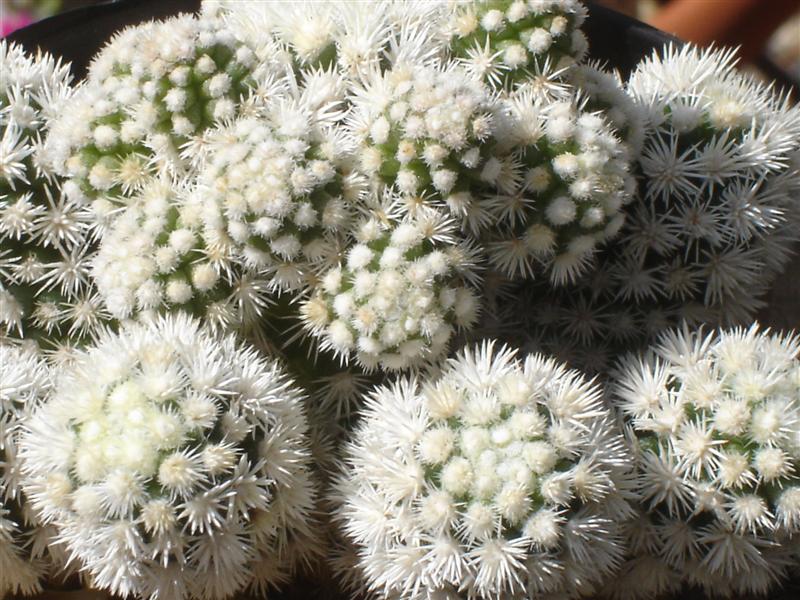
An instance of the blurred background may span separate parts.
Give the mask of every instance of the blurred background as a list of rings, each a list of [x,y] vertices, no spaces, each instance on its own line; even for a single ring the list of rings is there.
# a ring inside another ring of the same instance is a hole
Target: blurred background
[[[743,61],[783,87],[793,86],[796,95],[800,89],[800,0],[597,0],[598,3],[635,17],[682,39],[704,45],[714,43],[731,46],[740,46]],[[4,36],[35,21],[59,12],[99,2],[97,0],[0,0],[0,35]]]

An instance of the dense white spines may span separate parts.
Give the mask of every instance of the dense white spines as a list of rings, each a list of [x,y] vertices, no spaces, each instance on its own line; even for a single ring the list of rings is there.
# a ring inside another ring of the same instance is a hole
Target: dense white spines
[[[266,360],[230,337],[214,338],[188,317],[174,316],[132,326],[117,335],[106,335],[94,346],[82,352],[57,377],[54,396],[27,421],[20,449],[26,465],[23,486],[38,514],[57,528],[60,542],[80,561],[96,586],[120,595],[148,598],[225,598],[248,587],[262,590],[285,580],[299,559],[311,550],[309,519],[314,493],[310,478],[305,419],[298,390],[277,364]]]
[[[624,222],[622,207],[631,200],[635,182],[629,172],[629,148],[617,139],[617,133],[600,114],[583,109],[578,99],[537,101],[532,94],[523,93],[500,105],[494,154],[480,176],[487,186],[482,204],[491,217],[483,235],[490,260],[495,268],[510,278],[532,278],[540,271],[548,272],[552,283],[558,285],[573,281],[589,267],[597,245],[616,235]],[[490,174],[489,164],[496,166]]]
[[[266,32],[271,33],[286,50],[296,71],[301,73],[316,69],[332,69],[350,82],[358,82],[359,78],[372,70],[394,66],[435,62],[443,57],[447,49],[448,37],[440,27],[447,5],[441,0],[406,0],[374,2],[352,2],[348,0],[327,0],[320,2],[305,0],[289,3],[231,0],[204,0],[203,7],[208,14],[221,14],[230,29],[245,40],[262,41]]]
[[[407,378],[377,389],[369,399],[362,420],[346,453],[345,468],[333,498],[342,505],[337,515],[346,536],[355,546],[354,557],[364,577],[366,589],[391,597],[406,598],[454,597],[495,598],[533,597],[549,593],[571,598],[586,593],[617,567],[622,554],[616,523],[625,519],[629,509],[618,493],[626,462],[621,435],[614,433],[609,414],[600,401],[600,391],[578,374],[538,355],[518,361],[513,351],[488,344],[466,350],[447,363],[440,375],[422,383]]]
[[[745,594],[765,592],[785,575],[793,541],[800,528],[800,488],[798,484],[800,413],[797,401],[800,390],[800,345],[795,337],[761,332],[756,324],[750,328],[725,331],[710,335],[676,330],[662,336],[659,343],[643,356],[623,360],[614,387],[614,400],[630,423],[638,451],[638,490],[644,510],[648,511],[653,524],[641,535],[649,535],[649,553],[662,560],[686,580],[715,593]]]
[[[586,8],[576,0],[479,0],[474,2],[450,2],[451,12],[446,28],[451,38],[451,51],[472,75],[486,82],[494,88],[508,90],[518,86],[524,86],[537,76],[558,76],[585,56],[588,45],[585,37],[579,28],[586,17]]]
[[[475,279],[475,251],[455,237],[453,222],[434,209],[421,208],[412,216],[402,219],[372,217],[364,220],[355,230],[355,242],[349,249],[342,265],[322,274],[316,293],[302,304],[301,312],[306,330],[319,338],[321,347],[332,351],[345,361],[352,355],[361,366],[371,370],[378,367],[387,370],[397,370],[418,367],[441,358],[457,328],[470,328],[477,319],[479,303],[475,294],[465,281]]]
[[[358,157],[361,170],[385,186],[393,186],[410,206],[433,201],[442,203],[471,229],[488,224],[480,215],[480,208],[475,200],[473,186],[485,165],[493,130],[492,105],[488,89],[470,78],[465,71],[451,63],[441,66],[417,66],[383,72],[375,72],[354,91],[353,113],[348,121],[349,129],[359,143]]]
[[[27,56],[20,47],[2,40],[0,44],[0,335],[38,339],[52,347],[56,340],[70,336],[77,340],[92,334],[101,317],[89,283],[89,261],[88,214],[81,205],[82,193],[77,187],[56,177],[49,165],[44,143],[53,121],[62,111],[71,94],[69,68],[47,55]]]
[[[282,100],[275,102],[264,115],[243,118],[207,133],[202,153],[207,157],[199,170],[200,192],[204,197],[203,221],[207,227],[225,231],[242,261],[250,267],[270,270],[273,284],[278,290],[295,289],[307,286],[315,270],[337,258],[337,252],[359,206],[363,179],[352,171],[349,139],[337,130],[317,121],[320,117],[303,101]]]
[[[32,350],[0,344],[0,597],[17,593],[28,595],[41,591],[41,578],[55,574],[55,564],[47,548],[50,533],[47,528],[42,526],[25,500],[21,487],[22,465],[19,454],[18,439],[26,416],[43,401],[52,388],[51,373],[42,360]]]
[[[800,149],[800,110],[767,86],[734,69],[735,55],[733,51],[703,50],[687,45],[683,49],[667,48],[661,57],[655,55],[639,64],[628,84],[628,91],[647,116],[650,129],[639,160],[643,177],[642,198],[622,236],[627,249],[623,260],[632,265],[646,265],[653,277],[632,288],[630,294],[682,301],[692,300],[727,311],[729,323],[745,321],[758,307],[758,299],[787,260],[791,241],[796,238],[795,202],[800,194],[797,172]]]
[[[152,176],[161,173],[180,174],[186,167],[181,156],[181,147],[215,123],[230,119],[259,104],[274,91],[274,72],[281,61],[272,54],[268,43],[258,47],[238,41],[218,18],[210,17],[179,16],[162,22],[152,22],[131,27],[118,34],[94,59],[86,82],[71,101],[69,108],[55,124],[52,140],[48,143],[56,169],[73,179],[93,202],[98,221],[102,224],[110,203],[119,202],[140,190]]]
[[[232,241],[226,231],[211,228],[204,223],[207,195],[183,182],[165,180],[152,182],[132,199],[132,204],[120,213],[103,237],[93,264],[93,276],[100,294],[110,314],[121,320],[140,313],[182,311],[201,318],[213,328],[227,330],[237,329],[247,332],[254,328],[270,301],[267,275],[254,268],[247,268],[235,255]]]

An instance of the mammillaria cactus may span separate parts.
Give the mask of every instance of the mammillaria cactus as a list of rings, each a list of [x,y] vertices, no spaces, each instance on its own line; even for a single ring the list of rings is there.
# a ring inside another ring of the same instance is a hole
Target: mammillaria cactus
[[[588,46],[585,36],[579,29],[587,14],[585,6],[576,0],[479,0],[474,2],[451,2],[453,9],[446,29],[451,35],[451,53],[460,59],[472,75],[482,79],[496,89],[509,89],[529,83],[537,77],[554,77],[582,59]]]
[[[797,174],[800,160],[800,109],[748,75],[736,71],[733,51],[701,50],[688,45],[680,50],[668,46],[661,57],[655,55],[640,63],[627,83],[629,92],[646,113],[650,130],[639,161],[643,177],[642,196],[621,238],[626,250],[620,260],[623,298],[700,302],[713,312],[725,311],[720,320],[734,322],[747,320],[759,305],[759,297],[790,256],[790,244],[796,237],[796,203],[800,193]]]
[[[800,196],[800,136],[800,110],[768,88],[734,69],[732,51],[702,50],[689,46],[680,50],[670,47],[639,64],[628,84],[629,94],[646,119],[646,136],[637,163],[641,175],[638,197],[624,208],[627,217],[619,235],[596,254],[595,264],[569,286],[555,291],[542,282],[524,283],[524,290],[510,295],[503,314],[522,315],[519,330],[526,329],[538,349],[559,355],[565,349],[574,349],[575,366],[602,373],[618,353],[643,348],[660,332],[685,320],[691,324],[745,324],[763,304],[762,296],[785,264],[797,236],[796,205]],[[589,106],[604,108],[609,115],[631,110],[615,94],[590,92]],[[602,77],[582,66],[574,72],[575,82]]]
[[[287,579],[301,557],[313,551],[309,518],[314,498],[301,393],[279,367],[228,337],[214,338],[191,319],[183,315],[165,317],[102,336],[96,345],[81,352],[59,373],[51,399],[32,414],[20,443],[26,467],[22,486],[40,517],[56,526],[59,539],[82,564],[94,585],[116,594],[146,598],[225,598],[247,587],[262,591]]]
[[[346,454],[345,467],[332,498],[341,505],[337,517],[346,536],[355,544],[355,559],[365,578],[364,588],[396,598],[462,597],[479,598],[527,598],[550,593],[570,598],[589,592],[618,566],[623,552],[617,529],[630,510],[619,491],[629,462],[621,435],[613,428],[611,416],[600,400],[601,389],[551,360],[535,354],[519,362],[511,349],[495,348],[492,342],[465,350],[445,365],[440,375],[424,382],[405,377],[372,393]]]
[[[337,354],[346,362],[352,354],[361,366],[368,369],[400,370],[435,362],[446,350],[456,328],[469,328],[477,318],[479,307],[478,298],[464,282],[475,279],[475,251],[455,236],[453,223],[440,212],[424,206],[405,219],[371,217],[364,220],[355,233],[356,243],[348,250],[344,264],[325,273],[315,294],[303,303],[301,311],[307,330],[320,339],[320,346]]]
[[[41,578],[54,574],[61,558],[55,558],[48,547],[52,531],[41,525],[24,499],[20,483],[22,469],[18,448],[18,440],[24,417],[43,401],[51,389],[52,382],[50,372],[44,362],[30,350],[8,345],[0,344],[0,597],[16,593],[27,595],[41,591]]]
[[[642,356],[631,356],[621,362],[614,386],[614,400],[627,418],[638,450],[638,493],[654,524],[646,530],[652,536],[643,545],[688,581],[716,594],[764,593],[786,575],[800,526],[800,483],[796,477],[800,466],[800,408],[797,403],[800,385],[800,343],[794,335],[771,334],[755,325],[747,329],[735,329],[709,334],[676,330],[662,335],[658,344]]]
[[[71,94],[69,68],[48,55],[27,56],[19,46],[0,40],[0,336],[24,337],[39,340],[50,348],[63,343],[66,336],[75,339],[89,337],[102,318],[97,300],[88,281],[89,261],[88,216],[81,206],[82,196],[77,186],[63,182],[50,170],[43,142],[53,120],[59,113]]]
[[[598,114],[584,110],[575,98],[541,103],[530,93],[521,93],[501,105],[502,116],[497,118],[495,156],[488,164],[504,165],[493,181],[483,173],[481,178],[493,185],[482,202],[492,218],[483,235],[490,260],[499,271],[510,278],[533,278],[540,271],[548,271],[551,281],[558,285],[575,280],[590,264],[598,243],[616,235],[624,221],[623,206],[631,200],[635,185],[633,177],[628,173],[629,149],[618,140],[615,130]]]
[[[160,22],[152,22],[131,27],[118,34],[94,59],[86,82],[75,95],[69,107],[55,125],[49,144],[56,168],[73,179],[92,202],[98,222],[102,226],[113,207],[141,189],[154,174],[165,173],[181,175],[188,167],[182,156],[182,148],[214,124],[246,112],[271,94],[276,61],[269,38],[259,47],[252,47],[236,39],[216,17],[183,15]]]
[[[493,130],[492,105],[488,89],[469,77],[465,71],[452,63],[436,66],[422,66],[383,72],[374,72],[354,92],[352,113],[348,121],[349,128],[359,143],[359,163],[365,173],[374,174],[380,183],[396,188],[408,204],[413,206],[425,201],[443,203],[452,214],[465,220],[470,230],[478,231],[486,222],[473,195],[472,184],[480,183],[483,170],[496,179],[502,166],[495,161],[487,168],[487,153]]]
[[[225,232],[206,227],[203,221],[205,206],[203,193],[187,181],[153,180],[132,199],[133,203],[120,213],[103,237],[93,264],[93,276],[100,294],[110,314],[119,319],[129,318],[143,312],[182,311],[203,319],[215,329],[251,331],[270,302],[267,276],[257,270],[247,268],[234,256],[233,243]]]
[[[275,100],[263,115],[243,118],[208,132],[202,152],[208,157],[200,170],[201,193],[207,196],[202,218],[208,227],[226,231],[246,265],[271,272],[272,285],[279,290],[296,290],[308,285],[315,271],[338,259],[338,251],[359,204],[363,186],[358,175],[354,174],[347,136],[326,125],[304,99],[292,100],[288,99]]]

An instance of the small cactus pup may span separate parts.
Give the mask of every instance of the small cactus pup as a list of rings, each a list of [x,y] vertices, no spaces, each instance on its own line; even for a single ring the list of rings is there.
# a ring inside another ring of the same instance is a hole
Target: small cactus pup
[[[588,49],[586,37],[580,29],[587,15],[586,7],[577,0],[478,0],[466,2],[453,2],[446,29],[451,36],[450,49],[453,56],[463,63],[472,76],[479,78],[497,90],[511,91],[514,87],[523,85],[536,77],[558,78],[584,57]]]
[[[0,39],[0,187],[0,337],[24,338],[39,341],[50,351],[65,345],[67,340],[88,339],[103,319],[98,302],[89,282],[89,261],[91,245],[88,233],[88,214],[82,206],[82,195],[78,187],[57,177],[49,166],[44,142],[52,123],[71,96],[69,67],[47,55],[28,56],[15,44]]]
[[[59,540],[78,561],[94,587],[125,597],[183,599],[193,597],[222,600],[247,589],[259,594],[288,580],[299,563],[315,553],[310,517],[315,496],[301,392],[278,365],[230,336],[215,337],[186,315],[170,315],[125,327],[117,334],[104,334],[93,347],[78,352],[72,362],[58,373],[51,398],[32,414],[21,437],[20,452],[25,462],[23,488],[39,517],[56,527]]]
[[[477,282],[476,264],[477,253],[471,245],[460,239],[452,220],[436,208],[422,207],[412,215],[394,217],[375,214],[364,219],[354,233],[355,243],[350,246],[342,264],[325,273],[313,295],[302,303],[300,310],[305,328],[317,339],[321,349],[333,352],[346,364],[353,357],[357,364],[369,372],[377,368],[392,371],[421,367],[437,361],[445,352],[457,329],[468,329],[476,322],[479,310],[479,300],[470,282]]]
[[[278,59],[272,54],[269,36],[258,48],[240,41],[213,15],[182,15],[170,19],[131,26],[118,34],[94,58],[86,80],[54,125],[53,134],[48,142],[55,168],[77,184],[92,204],[98,226],[104,226],[113,209],[141,189],[153,175],[164,173],[179,175],[190,169],[191,164],[183,155],[183,147],[216,123],[233,118],[259,104],[274,91]]]
[[[541,355],[530,355],[521,361],[511,349],[488,342],[462,351],[444,365],[439,375],[426,380],[404,377],[376,389],[369,397],[362,418],[346,450],[342,472],[332,495],[341,529],[355,549],[350,555],[363,575],[362,589],[400,599],[448,598],[523,598],[555,596],[572,599],[590,593],[618,568],[624,553],[618,529],[632,511],[622,493],[631,464],[622,436],[601,400],[602,390],[584,377]]]
[[[55,575],[67,563],[52,543],[52,528],[42,525],[32,510],[21,488],[22,465],[18,445],[18,439],[25,420],[33,409],[45,400],[52,388],[51,371],[42,359],[29,348],[0,344],[0,599],[7,594],[31,595],[41,591],[44,579]]]
[[[613,399],[627,420],[637,452],[637,490],[642,507],[653,523],[638,532],[650,536],[643,545],[651,554],[679,573],[686,582],[703,587],[708,593],[731,595],[765,594],[788,574],[800,529],[800,425],[800,342],[795,335],[771,333],[754,326],[708,333],[676,329],[662,335],[658,343],[641,356],[631,355],[621,361],[614,381]]]

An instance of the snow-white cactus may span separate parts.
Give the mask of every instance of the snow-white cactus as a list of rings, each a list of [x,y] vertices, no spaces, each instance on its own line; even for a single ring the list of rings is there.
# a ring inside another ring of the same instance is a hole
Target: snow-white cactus
[[[483,190],[482,207],[491,217],[482,235],[490,260],[497,269],[510,278],[533,278],[541,271],[547,272],[552,282],[558,285],[575,280],[589,266],[599,244],[616,235],[625,221],[623,208],[632,198],[636,182],[629,173],[630,151],[602,115],[585,109],[577,98],[540,102],[531,93],[523,92],[500,104],[496,124],[496,141],[480,177],[489,187]]]
[[[649,535],[642,546],[689,582],[716,594],[743,595],[751,593],[764,594],[785,576],[800,529],[800,421],[800,342],[796,336],[761,331],[757,324],[747,329],[724,330],[710,334],[677,330],[664,334],[657,345],[641,356],[632,355],[621,362],[613,387],[613,400],[626,417],[637,452],[637,490],[644,510],[649,514],[653,525],[638,530],[639,535]],[[638,582],[627,582],[635,590]]]
[[[223,15],[228,27],[244,40],[258,43],[263,41],[265,32],[273,35],[288,52],[294,68],[302,77],[322,71],[336,73],[353,83],[370,71],[402,65],[428,63],[443,57],[447,50],[448,34],[441,26],[447,7],[444,0],[355,2],[348,0],[300,0],[293,2],[264,2],[257,0],[204,0],[203,8],[206,13]]]
[[[224,230],[230,237],[242,261],[250,267],[270,271],[272,285],[279,290],[294,290],[307,286],[315,271],[338,258],[339,247],[358,207],[361,192],[360,177],[353,173],[348,138],[338,130],[319,122],[320,117],[303,98],[296,101],[288,98],[274,101],[264,114],[242,118],[209,132],[204,141],[202,153],[207,157],[199,171],[199,180],[205,204],[202,220],[211,228]]]
[[[92,333],[102,319],[98,303],[89,284],[89,264],[88,213],[81,207],[82,195],[77,186],[61,181],[51,170],[43,143],[52,123],[71,95],[69,67],[47,55],[27,56],[19,46],[0,39],[0,336],[22,337],[49,341],[51,349],[55,338],[83,338]]]
[[[370,217],[356,228],[355,242],[348,250],[343,264],[323,274],[316,292],[301,305],[305,328],[318,338],[321,347],[338,355],[346,362],[352,356],[365,369],[402,370],[434,362],[446,351],[457,328],[470,328],[478,318],[479,300],[467,281],[475,280],[476,255],[473,247],[459,240],[453,222],[436,209],[422,207],[411,216],[401,219]]]
[[[500,167],[495,161],[487,165],[487,153],[493,130],[492,105],[488,89],[468,76],[465,71],[452,63],[436,66],[420,66],[383,72],[374,71],[354,92],[352,113],[348,120],[349,128],[359,144],[358,157],[361,169],[382,184],[395,187],[409,205],[435,202],[444,203],[452,214],[465,220],[469,228],[474,231],[487,224],[474,197],[474,185],[482,182],[481,176],[485,169],[495,178]]]
[[[711,310],[723,310],[725,322],[746,322],[759,306],[760,297],[788,259],[792,241],[797,238],[796,202],[800,194],[800,109],[783,96],[776,95],[772,88],[735,69],[735,52],[727,50],[701,50],[688,44],[681,50],[671,46],[640,63],[628,82],[628,91],[647,116],[649,131],[639,161],[642,173],[641,200],[632,210],[622,237],[626,250],[616,259],[622,269],[620,294],[626,299],[656,299],[662,302],[699,301]]]
[[[26,500],[21,487],[22,468],[18,446],[18,439],[25,419],[35,407],[44,401],[52,386],[51,372],[42,359],[29,349],[0,344],[0,598],[17,593],[28,595],[41,591],[42,579],[55,573],[62,564],[60,555],[56,560],[48,548],[52,531],[41,525]]]
[[[620,494],[629,463],[621,434],[613,427],[611,415],[601,402],[601,390],[579,374],[537,354],[518,361],[514,351],[489,343],[465,350],[447,362],[439,376],[422,382],[406,377],[373,392],[346,452],[344,469],[333,495],[342,531],[355,546],[353,556],[364,578],[364,588],[391,598],[486,598],[575,597],[590,592],[619,565],[624,550],[617,530],[631,510]]]
[[[586,8],[577,0],[480,0],[463,2],[457,0],[450,2],[452,9],[445,29],[451,35],[450,52],[461,61],[472,75],[490,84],[493,88],[510,90],[524,85],[537,77],[556,77],[584,57],[588,47],[587,41],[580,28],[587,15]]]
[[[23,488],[40,518],[56,527],[59,540],[81,564],[94,586],[125,597],[224,599],[246,588],[262,591],[287,579],[300,559],[314,552],[309,517],[314,502],[301,393],[279,366],[229,337],[214,337],[187,316],[167,316],[100,337],[97,344],[81,352],[57,375],[52,396],[28,419],[19,447],[25,462]]]
[[[210,126],[252,109],[271,94],[276,59],[272,53],[269,38],[259,47],[246,44],[235,38],[218,18],[183,15],[163,21],[136,25],[120,32],[94,59],[85,82],[54,126],[54,133],[48,143],[55,167],[77,183],[93,203],[97,220],[101,225],[114,205],[142,188],[155,173],[180,173],[188,167],[181,155],[182,147]]]
[[[153,180],[132,198],[132,204],[120,213],[103,237],[93,264],[92,273],[100,295],[109,313],[116,319],[125,319],[144,312],[182,311],[200,318],[215,329],[239,329],[245,331],[253,329],[269,304],[268,276],[254,269],[246,268],[235,256],[232,242],[225,232],[206,227],[203,220],[206,195],[186,181]]]

